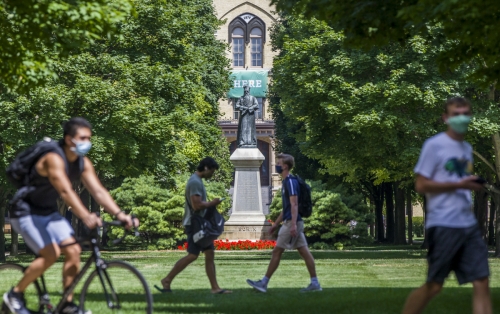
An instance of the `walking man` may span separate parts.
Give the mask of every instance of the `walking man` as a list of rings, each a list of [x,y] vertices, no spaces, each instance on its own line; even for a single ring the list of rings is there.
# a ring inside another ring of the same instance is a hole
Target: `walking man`
[[[202,251],[205,255],[205,269],[211,285],[211,292],[214,294],[224,294],[233,293],[229,290],[221,289],[217,283],[214,259],[214,247],[213,243],[207,247],[201,247],[196,244],[193,239],[193,233],[191,229],[191,215],[197,215],[204,216],[208,207],[214,207],[220,204],[221,200],[217,198],[207,203],[207,194],[202,179],[208,179],[212,177],[215,171],[219,169],[219,166],[213,158],[207,157],[199,163],[197,170],[189,179],[185,188],[185,210],[183,222],[188,239],[188,255],[178,261],[167,276],[161,280],[162,288],[155,285],[155,288],[161,292],[171,292],[171,284],[174,278],[190,264],[196,260]]]
[[[91,161],[85,156],[91,147],[91,125],[86,119],[75,117],[64,124],[64,137],[58,144],[54,143],[54,149],[39,157],[29,175],[29,186],[31,190],[24,195],[21,188],[14,198],[15,200],[10,213],[12,226],[16,232],[22,235],[27,246],[33,250],[37,257],[26,270],[20,282],[3,296],[3,301],[12,313],[19,314],[30,314],[24,303],[24,290],[55,263],[61,254],[65,255],[63,270],[63,288],[70,286],[79,271],[81,247],[75,241],[73,229],[65,218],[60,215],[58,211],[57,200],[60,196],[66,204],[72,208],[72,212],[90,229],[101,225],[101,219],[94,213],[90,213],[72,187],[71,181],[80,180],[98,203],[103,206],[105,211],[115,216],[129,228],[134,224],[138,226],[138,221],[133,222],[130,216],[121,211],[108,192],[102,185],[97,176]],[[74,295],[70,295],[62,311],[68,314],[79,313],[79,308],[72,300]]]
[[[283,209],[280,215],[271,227],[269,233],[272,234],[279,224],[284,222],[279,232],[276,246],[273,250],[272,257],[265,275],[261,280],[255,281],[247,279],[247,283],[255,289],[261,292],[267,292],[267,286],[271,277],[278,267],[283,253],[287,249],[296,249],[305,261],[311,278],[311,282],[309,286],[301,290],[301,292],[318,291],[322,290],[317,278],[314,259],[308,248],[306,239],[304,233],[304,224],[302,218],[298,212],[299,186],[298,180],[289,173],[294,166],[294,160],[293,156],[286,154],[279,154],[275,172],[280,173],[283,179],[282,184],[282,197]]]
[[[459,96],[448,100],[445,104],[443,119],[448,126],[447,131],[433,136],[424,143],[419,160],[414,170],[417,176],[416,181],[416,192],[425,193],[427,201],[427,209],[426,230],[429,242],[427,282],[409,295],[403,310],[404,314],[421,313],[431,299],[441,291],[444,281],[453,270],[460,284],[472,282],[473,286],[473,314],[492,314],[489,286],[489,272],[487,247],[484,242],[477,222],[471,210],[471,190],[480,190],[483,186],[475,180],[479,178],[472,175],[472,146],[463,140],[471,119],[472,109],[469,101]]]

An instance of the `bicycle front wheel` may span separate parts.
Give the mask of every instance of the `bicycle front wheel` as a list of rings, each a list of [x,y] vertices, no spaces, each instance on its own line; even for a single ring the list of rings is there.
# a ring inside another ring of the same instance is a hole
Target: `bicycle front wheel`
[[[12,287],[16,286],[23,276],[25,270],[24,266],[16,264],[10,264],[9,263],[0,265],[0,296],[4,297],[3,294],[8,292]],[[43,311],[40,305],[41,291],[38,280],[33,283],[29,284],[25,292],[26,306],[30,311],[34,313]],[[10,310],[5,305],[2,297],[0,309],[0,314],[9,314]]]
[[[152,295],[146,281],[140,272],[130,264],[120,261],[105,262],[106,267],[99,273],[96,269],[92,272],[84,284],[80,297],[80,306],[84,314],[86,310],[90,310],[94,313],[111,313],[115,314],[138,313],[144,313],[151,314],[153,310],[153,302]]]

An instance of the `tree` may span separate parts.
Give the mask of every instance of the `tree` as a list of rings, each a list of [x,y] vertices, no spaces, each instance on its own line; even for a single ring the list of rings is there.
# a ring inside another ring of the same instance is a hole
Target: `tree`
[[[177,0],[173,1],[143,0],[134,2],[137,15],[119,26],[122,37],[99,40],[92,43],[83,51],[53,63],[59,76],[49,81],[45,86],[33,89],[25,93],[5,93],[0,96],[0,168],[5,168],[18,152],[46,136],[58,139],[62,136],[61,123],[71,117],[80,116],[87,118],[93,125],[93,147],[89,154],[99,176],[107,188],[117,188],[126,177],[137,177],[143,174],[153,175],[162,186],[167,188],[175,185],[174,176],[184,172],[192,172],[203,157],[211,155],[217,157],[222,168],[217,179],[222,182],[230,183],[232,174],[227,142],[223,137],[217,122],[219,116],[218,99],[223,98],[230,86],[228,67],[230,63],[225,56],[226,45],[215,38],[214,34],[221,23],[215,15],[211,0]],[[10,193],[4,174],[0,174],[0,193]]]
[[[26,90],[30,87],[44,83],[48,79],[57,76],[55,64],[62,57],[66,57],[72,52],[86,46],[94,41],[111,36],[117,24],[123,22],[130,17],[132,10],[132,4],[130,0],[117,0],[113,1],[99,0],[86,1],[82,0],[69,1],[65,0],[36,0],[16,1],[0,0],[0,31],[2,35],[0,39],[0,81],[11,88],[22,87]]]
[[[454,71],[440,72],[434,61],[437,55],[451,44],[446,40],[439,28],[431,29],[426,37],[414,35],[404,47],[394,44],[365,51],[344,48],[345,36],[324,22],[313,19],[285,16],[282,23],[274,28],[272,36],[274,48],[280,51],[274,62],[272,91],[281,100],[273,104],[274,110],[281,111],[286,118],[286,133],[295,139],[300,150],[304,155],[319,162],[324,173],[341,176],[348,182],[362,182],[372,194],[376,206],[379,240],[384,239],[381,221],[383,198],[376,197],[379,184],[410,180],[424,140],[445,128],[439,118],[443,110],[443,101],[452,95],[464,95],[472,98],[477,116],[471,127],[475,132],[469,135],[469,140],[480,142],[498,130],[499,126],[492,117],[499,117],[498,108],[486,99],[487,93],[466,80],[474,65],[465,65]],[[402,208],[399,194],[398,209]]]
[[[433,27],[439,26],[442,30],[445,40],[449,40],[450,44],[439,51],[435,57],[443,71],[450,69],[456,69],[461,65],[467,64],[479,57],[484,66],[476,67],[472,73],[474,78],[486,84],[491,84],[498,81],[500,77],[500,63],[498,59],[500,52],[500,33],[496,30],[500,29],[500,2],[493,0],[442,0],[438,1],[428,0],[415,0],[405,1],[391,0],[383,1],[361,0],[352,1],[334,0],[272,0],[279,10],[290,13],[303,14],[308,17],[314,17],[326,21],[338,30],[342,30],[346,37],[344,42],[351,47],[372,49],[374,45],[383,46],[397,42],[410,44],[414,35],[427,36]]]

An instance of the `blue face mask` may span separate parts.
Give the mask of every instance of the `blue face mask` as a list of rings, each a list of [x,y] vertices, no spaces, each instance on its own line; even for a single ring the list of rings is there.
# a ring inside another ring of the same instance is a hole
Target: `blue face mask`
[[[283,172],[282,166],[276,165],[275,168],[276,172],[280,174]]]
[[[471,121],[471,117],[466,115],[457,115],[459,116],[455,116],[448,118],[447,123],[449,125],[452,130],[459,134],[464,134],[466,133],[468,129],[468,125],[469,125]]]
[[[90,150],[92,146],[92,143],[89,141],[84,141],[80,142],[73,140],[72,139],[73,143],[77,146],[69,148],[73,151],[78,155],[81,156],[85,156]]]

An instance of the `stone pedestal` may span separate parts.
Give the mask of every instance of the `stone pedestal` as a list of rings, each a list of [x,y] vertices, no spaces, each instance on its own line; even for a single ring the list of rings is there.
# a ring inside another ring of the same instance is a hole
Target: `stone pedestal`
[[[232,212],[230,218],[225,224],[225,232],[221,235],[220,239],[239,240],[250,240],[269,239],[267,232],[271,226],[267,221],[263,211],[260,178],[259,168],[265,158],[257,148],[239,148],[229,157],[235,168],[235,175]]]

